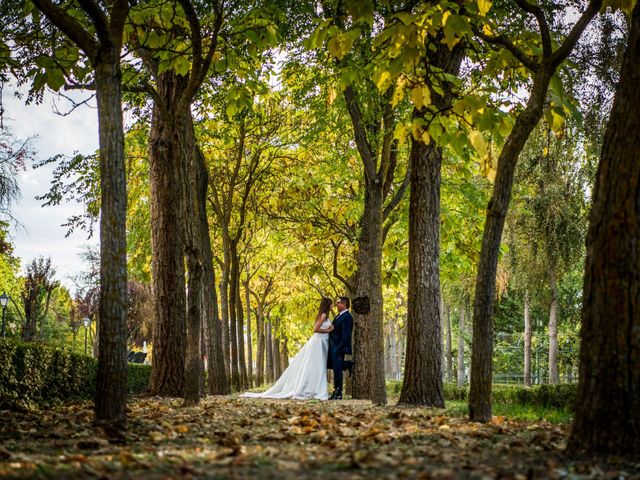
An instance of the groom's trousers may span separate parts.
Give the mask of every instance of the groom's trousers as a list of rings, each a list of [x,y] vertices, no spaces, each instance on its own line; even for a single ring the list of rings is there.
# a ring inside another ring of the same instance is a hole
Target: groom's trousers
[[[334,377],[334,388],[342,392],[343,380],[343,371],[344,353],[338,353],[336,347],[332,347],[330,352],[332,357],[332,365]]]

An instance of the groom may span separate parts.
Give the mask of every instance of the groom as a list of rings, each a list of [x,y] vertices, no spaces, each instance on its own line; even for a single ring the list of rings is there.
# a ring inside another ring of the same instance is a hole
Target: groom
[[[338,313],[332,323],[334,328],[329,334],[329,352],[328,359],[333,370],[334,378],[334,391],[330,398],[332,400],[337,400],[342,399],[343,373],[343,368],[347,368],[351,372],[353,364],[344,360],[345,355],[352,355],[351,342],[351,338],[353,327],[353,317],[349,311],[350,301],[348,297],[339,297],[336,303]]]

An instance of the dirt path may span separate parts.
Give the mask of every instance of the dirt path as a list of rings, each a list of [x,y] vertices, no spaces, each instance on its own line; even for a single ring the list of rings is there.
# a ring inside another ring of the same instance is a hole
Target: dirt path
[[[570,426],[545,423],[513,422],[498,416],[488,425],[469,423],[464,417],[446,416],[440,410],[399,408],[394,406],[376,407],[363,401],[315,402],[272,401],[229,397],[209,397],[199,407],[183,408],[179,399],[134,399],[129,408],[130,426],[127,441],[122,445],[109,444],[92,425],[91,403],[66,406],[38,413],[0,412],[0,476],[11,478],[119,478],[152,479],[179,478],[269,478],[281,480],[304,478],[331,480],[364,478],[473,479],[640,478],[640,461],[616,458],[592,459],[569,459],[562,454]]]

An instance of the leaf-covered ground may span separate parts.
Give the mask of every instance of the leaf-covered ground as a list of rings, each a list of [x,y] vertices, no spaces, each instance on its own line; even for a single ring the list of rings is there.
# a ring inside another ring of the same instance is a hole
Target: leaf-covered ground
[[[11,478],[123,478],[149,479],[180,478],[272,478],[280,480],[303,478],[313,479],[402,478],[431,479],[484,478],[525,479],[640,478],[640,460],[611,457],[572,459],[563,454],[569,424],[513,421],[500,416],[488,425],[469,423],[464,417],[448,414],[440,410],[373,406],[367,402],[348,400],[337,402],[310,402],[251,400],[232,397],[210,397],[196,407],[183,408],[179,399],[134,399],[129,406],[130,429],[123,444],[110,444],[92,424],[92,405],[88,403],[66,406],[38,413],[0,412],[0,476]]]

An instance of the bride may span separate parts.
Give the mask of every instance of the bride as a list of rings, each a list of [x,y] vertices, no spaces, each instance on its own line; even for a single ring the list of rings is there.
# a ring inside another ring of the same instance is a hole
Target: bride
[[[288,398],[304,400],[311,399],[325,400],[329,398],[327,382],[328,335],[334,328],[328,316],[333,301],[328,298],[322,298],[314,327],[314,333],[293,359],[276,383],[267,391],[260,393],[244,393],[240,397],[259,398]]]

